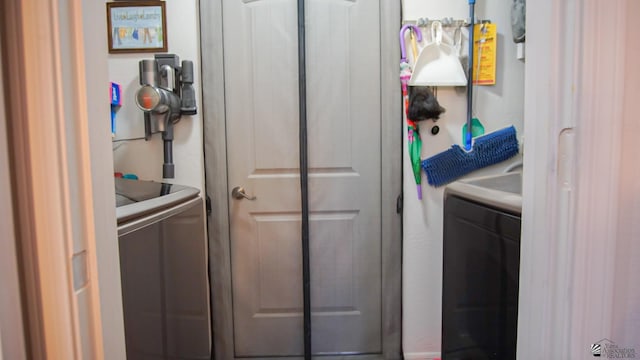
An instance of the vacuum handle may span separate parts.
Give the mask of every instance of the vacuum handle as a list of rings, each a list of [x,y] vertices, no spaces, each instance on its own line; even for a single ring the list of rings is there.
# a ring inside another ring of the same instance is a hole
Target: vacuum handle
[[[139,81],[140,85],[148,85],[157,86],[158,80],[158,72],[157,74],[158,69],[157,62],[152,59],[147,59],[139,61]]]

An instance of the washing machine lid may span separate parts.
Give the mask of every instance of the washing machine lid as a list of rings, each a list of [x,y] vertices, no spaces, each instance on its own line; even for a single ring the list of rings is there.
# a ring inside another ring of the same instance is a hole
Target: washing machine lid
[[[187,201],[198,196],[199,190],[191,187],[180,185],[166,183],[115,178],[116,211],[117,221],[120,224],[126,221],[153,213],[158,211]]]

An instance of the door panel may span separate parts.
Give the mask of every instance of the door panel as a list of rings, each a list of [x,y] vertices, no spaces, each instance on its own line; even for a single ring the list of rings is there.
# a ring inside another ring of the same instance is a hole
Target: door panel
[[[381,353],[381,196],[380,13],[378,1],[315,0],[307,2],[307,100],[308,112],[312,334],[313,353]],[[234,186],[243,186],[256,200],[237,200],[229,197],[231,264],[232,275],[235,356],[290,356],[303,354],[299,167],[298,162],[298,78],[296,0],[262,0],[250,1],[224,0],[223,17],[229,194]]]

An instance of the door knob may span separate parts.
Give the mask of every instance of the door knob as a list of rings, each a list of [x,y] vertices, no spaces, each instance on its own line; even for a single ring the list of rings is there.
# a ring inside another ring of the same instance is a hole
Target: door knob
[[[245,189],[242,187],[237,186],[233,188],[231,194],[233,198],[237,199],[241,199],[245,198],[249,200],[254,200],[257,198],[254,196],[250,196],[245,193]]]

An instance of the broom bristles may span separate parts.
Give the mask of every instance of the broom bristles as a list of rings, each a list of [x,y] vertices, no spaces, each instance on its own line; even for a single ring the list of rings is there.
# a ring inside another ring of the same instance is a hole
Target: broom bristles
[[[518,153],[518,142],[515,127],[510,125],[510,127],[496,131],[474,139],[474,141],[471,151],[467,152],[463,150],[460,146],[454,145],[449,149],[422,161],[422,166],[426,173],[429,184],[436,187],[447,184],[475,170],[498,163],[513,157]]]

